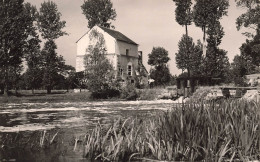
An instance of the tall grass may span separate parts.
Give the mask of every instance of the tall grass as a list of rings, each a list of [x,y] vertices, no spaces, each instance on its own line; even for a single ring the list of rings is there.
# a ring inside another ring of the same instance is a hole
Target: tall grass
[[[260,105],[254,102],[224,100],[220,102],[215,102],[193,101],[187,104],[183,104],[169,110],[161,113],[155,118],[143,121],[139,119],[128,119],[124,121],[120,119],[109,127],[105,128],[99,125],[91,132],[86,135],[84,145],[85,145],[84,156],[92,160],[113,161],[145,160],[149,159],[163,161],[163,160],[172,161],[230,161],[234,160],[243,161],[247,161],[260,159],[260,131],[259,127],[260,121]]]

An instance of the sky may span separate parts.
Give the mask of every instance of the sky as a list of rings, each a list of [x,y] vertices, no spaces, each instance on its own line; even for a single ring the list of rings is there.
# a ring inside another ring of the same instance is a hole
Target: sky
[[[139,45],[139,51],[143,51],[143,62],[149,71],[149,67],[147,63],[148,59],[148,54],[151,53],[153,47],[164,47],[169,53],[170,60],[169,63],[169,67],[172,74],[180,74],[181,70],[177,69],[175,62],[175,55],[178,51],[178,43],[185,31],[184,27],[179,25],[175,20],[175,3],[171,0],[111,0],[116,11],[117,15],[116,20],[111,23],[115,26],[115,30],[119,31],[131,39]],[[87,20],[82,13],[81,6],[85,0],[53,0],[58,6],[58,11],[62,14],[61,19],[66,21],[66,26],[63,30],[65,31],[70,35],[61,37],[56,40],[57,46],[57,53],[63,56],[66,61],[66,63],[75,67],[76,61],[76,41],[89,30],[87,26]],[[239,47],[245,42],[246,37],[242,35],[243,30],[237,32],[235,21],[236,23],[236,18],[246,11],[235,6],[235,0],[229,0],[230,6],[228,10],[228,15],[222,18],[221,23],[224,28],[225,34],[222,40],[220,47],[228,52],[229,61],[232,62],[235,55],[240,54]],[[203,35],[202,30],[193,24],[188,27],[189,36],[193,37],[195,43],[198,39],[202,40]],[[39,9],[44,0],[25,0],[25,2],[29,2],[34,5]]]

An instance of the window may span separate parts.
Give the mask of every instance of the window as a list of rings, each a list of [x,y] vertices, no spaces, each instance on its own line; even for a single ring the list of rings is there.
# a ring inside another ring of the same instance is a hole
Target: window
[[[119,68],[119,75],[122,76],[123,76],[123,69],[121,68]]]
[[[132,66],[130,65],[129,64],[127,70],[128,68],[128,75],[131,76],[132,76]]]
[[[129,54],[129,49],[126,49],[126,56],[130,55]]]

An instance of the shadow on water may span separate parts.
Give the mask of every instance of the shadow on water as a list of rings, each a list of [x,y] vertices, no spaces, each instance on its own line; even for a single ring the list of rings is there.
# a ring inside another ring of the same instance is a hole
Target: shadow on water
[[[75,135],[75,131],[79,131],[75,129],[68,129],[64,130],[60,129],[53,129],[48,131],[44,135],[44,131],[27,132],[11,133],[1,133],[0,136],[1,145],[0,156],[0,160],[7,161],[19,161],[23,162],[48,161],[62,161],[60,162],[67,161],[89,161],[83,158],[83,153],[80,151],[73,151]],[[41,139],[45,138],[42,144]],[[58,134],[55,136],[56,132]],[[83,150],[82,148],[78,150]],[[86,130],[79,130],[84,131]]]

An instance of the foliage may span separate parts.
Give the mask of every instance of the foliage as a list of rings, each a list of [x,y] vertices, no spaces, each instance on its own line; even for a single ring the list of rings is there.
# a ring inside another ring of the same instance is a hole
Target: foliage
[[[247,9],[247,12],[239,16],[236,21],[238,31],[239,29],[240,31],[241,27],[244,27],[256,30],[257,34],[260,34],[260,24],[259,19],[260,5],[259,7],[260,2],[257,0],[236,0],[237,6],[240,6]],[[249,37],[254,37],[254,34],[247,32],[246,32],[242,34],[244,34]]]
[[[171,79],[171,75],[168,67],[166,66],[168,65],[159,65],[161,66],[156,66],[153,68],[151,68],[150,73],[150,77],[155,80],[154,83],[154,84],[158,86],[162,85],[166,86],[165,85],[169,83]]]
[[[67,90],[68,91],[70,89],[72,89],[76,87],[75,83],[77,82],[76,76],[76,72],[74,67],[70,65],[64,65],[63,71],[62,73],[62,77],[63,75],[65,79],[64,82],[66,83],[64,83]]]
[[[55,83],[55,77],[57,77],[59,72],[60,73],[61,73],[63,69],[64,65],[64,60],[62,56],[58,56],[56,52],[57,47],[54,41],[55,39],[60,38],[58,37],[68,34],[65,32],[61,30],[65,27],[65,21],[60,21],[61,14],[62,13],[58,12],[57,6],[54,2],[50,1],[47,2],[43,2],[40,9],[38,19],[38,26],[40,31],[43,38],[47,40],[44,45],[44,47],[42,51],[41,52],[43,62],[42,64],[44,76],[43,77],[43,84],[46,88],[47,89],[47,93],[50,94],[53,87]]]
[[[86,49],[86,54],[84,58],[85,70],[85,74],[87,88],[92,92],[94,96],[104,96],[104,98],[110,97],[110,96],[114,94],[109,92],[113,91],[117,91],[119,88],[119,84],[115,78],[114,71],[114,70],[108,59],[107,59],[105,55],[107,54],[105,45],[105,41],[102,33],[100,33],[96,30],[93,29],[90,34],[90,44],[87,50]],[[101,95],[95,95],[97,94],[103,94]]]
[[[229,1],[227,0],[218,0],[214,1],[208,0],[196,0],[193,11],[193,17],[195,25],[201,28],[203,32],[203,55],[205,56],[206,51],[205,48],[206,34],[207,30],[211,23],[214,23],[219,21],[223,16],[227,15],[227,10],[229,5]]]
[[[166,64],[170,59],[168,56],[168,51],[166,50],[162,47],[153,47],[152,51],[149,55],[148,53],[148,64],[152,66],[161,66]]]
[[[0,3],[0,55],[0,59],[1,71],[3,72],[3,76],[1,79],[3,83],[4,87],[4,92],[7,96],[8,89],[9,75],[10,68],[17,67],[22,63],[23,51],[23,47],[28,34],[26,31],[27,22],[26,21],[26,17],[24,13],[23,2],[23,0],[13,0],[9,1],[1,0]]]
[[[214,1],[208,0],[196,0],[196,2],[194,6],[194,12],[193,10],[194,16],[194,22],[196,26],[201,27],[205,32],[205,30],[209,25],[212,21],[217,21],[221,19],[223,15],[224,16],[227,15],[227,11],[229,4],[230,3],[226,0],[218,0]]]
[[[208,31],[207,30],[208,37],[207,39],[208,47],[216,47],[220,45],[223,37],[225,33],[224,32],[223,28],[220,23],[219,21],[213,21],[213,22],[209,24]]]
[[[226,71],[227,73],[230,67],[229,61],[227,56],[227,52],[224,50],[218,48],[212,47],[211,47],[207,50],[207,54],[205,58],[204,65],[204,70],[203,71],[205,76],[209,76],[212,77],[225,79]]]
[[[191,25],[192,21],[192,16],[191,7],[192,3],[191,0],[173,0],[175,3],[177,7],[176,6],[175,14],[175,18],[177,22],[181,25],[186,27],[186,34],[188,37],[188,31],[187,26],[190,25]]]
[[[50,94],[51,92],[51,90],[55,84],[56,79],[58,76],[63,70],[64,64],[64,60],[62,56],[58,56],[55,50],[57,49],[57,47],[54,41],[50,40],[44,44],[44,47],[42,51],[41,52],[42,57],[43,75],[43,84],[46,88],[47,89],[47,93]]]
[[[244,161],[248,161],[259,160],[260,133],[259,127],[259,105],[255,103],[243,101],[236,101],[224,100],[219,102],[193,101],[187,104],[182,104],[166,112],[160,114],[149,120],[127,119],[123,121],[120,119],[109,126],[104,126],[98,125],[91,132],[87,133],[84,144],[85,148],[84,156],[92,160],[115,161],[148,160],[151,161],[155,160],[164,161]]]
[[[166,50],[162,47],[153,47],[152,51],[149,55],[148,53],[148,64],[153,66],[150,71],[150,77],[155,80],[155,84],[158,85],[164,85],[170,81],[170,73],[168,68],[167,63],[170,59],[168,56],[168,51]]]
[[[139,89],[137,93],[138,93],[138,100],[156,100],[160,94],[162,94],[165,90],[166,89],[153,88],[151,89]]]
[[[114,26],[111,26],[111,20],[115,20],[117,15],[115,9],[113,9],[113,5],[111,1],[109,0],[86,0],[81,7],[82,10],[84,15],[85,15],[87,20],[88,20],[88,28],[90,28],[90,29],[96,25],[98,25],[103,26],[109,28]]]
[[[197,67],[200,67],[202,60],[202,56],[201,43],[198,41],[197,45],[194,44],[192,38],[184,34],[178,44],[179,50],[178,49],[178,53],[174,54],[176,55],[175,60],[176,58],[176,63],[178,68],[184,70],[182,71],[186,70],[188,71],[188,75],[190,75],[190,73],[200,73],[195,71],[200,69]]]
[[[38,23],[39,29],[43,38],[49,40],[54,40],[62,36],[68,34],[64,31],[61,30],[65,27],[66,22],[60,20],[61,14],[58,10],[57,6],[53,1],[49,1],[47,2],[43,2],[41,5],[40,12],[39,10]]]
[[[233,63],[231,65],[233,76],[234,74],[233,80],[235,84],[236,85],[241,86],[245,86],[244,78],[245,76],[248,72],[247,67],[247,63],[243,57],[238,55],[236,55],[233,60]]]
[[[223,50],[218,47],[221,43],[223,37],[225,33],[224,34],[223,28],[220,23],[218,19],[212,19],[210,23],[208,25],[208,29],[206,32],[208,36],[207,41],[207,49],[206,54],[204,58],[203,73],[204,76],[208,76],[216,78],[221,78],[223,83],[224,82],[230,82],[230,74],[231,76],[230,70],[230,66],[229,61],[227,55],[227,51]]]
[[[249,73],[254,73],[256,68],[256,67],[260,66],[260,58],[259,54],[260,50],[260,35],[256,35],[250,42],[250,40],[246,40],[246,42],[242,44],[242,46],[240,48],[241,56],[246,60],[244,61],[250,62],[251,65],[252,66],[247,68]]]
[[[32,93],[34,93],[34,89],[38,88],[41,86],[42,78],[42,73],[43,75],[41,68],[42,63],[41,60],[42,60],[40,50],[40,43],[41,41],[37,32],[38,27],[34,24],[36,24],[38,12],[35,6],[31,5],[30,3],[26,3],[24,6],[25,10],[25,13],[27,16],[28,25],[27,30],[29,35],[25,46],[25,59],[27,64],[27,68],[26,72],[24,76],[25,82],[28,88],[32,89]]]
[[[128,82],[127,81],[126,86],[123,87],[121,91],[121,95],[120,95],[122,99],[131,100],[135,100],[139,97],[138,93],[134,84]]]

